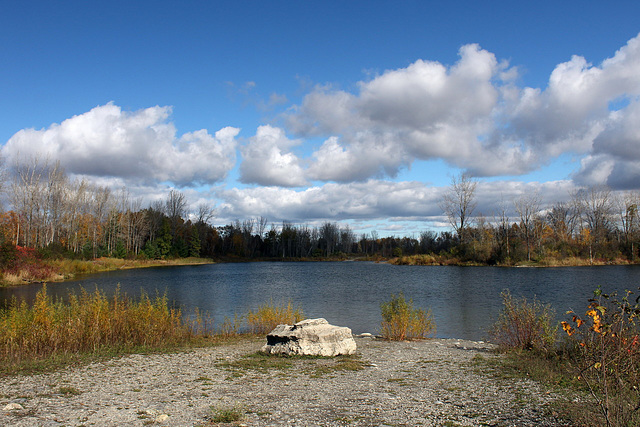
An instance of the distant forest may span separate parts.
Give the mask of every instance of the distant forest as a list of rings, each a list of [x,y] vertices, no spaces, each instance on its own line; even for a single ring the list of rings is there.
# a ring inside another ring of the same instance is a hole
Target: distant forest
[[[374,232],[358,235],[347,225],[329,221],[315,227],[286,222],[271,224],[263,217],[240,220],[221,227],[211,225],[215,212],[212,206],[200,205],[191,210],[183,193],[173,189],[165,199],[144,207],[124,189],[118,191],[69,177],[59,163],[33,159],[13,167],[4,180],[4,187],[11,209],[2,213],[0,223],[0,243],[4,246],[35,248],[42,256],[90,259],[101,257],[156,259],[184,257],[256,259],[293,258],[388,258],[427,254],[440,264],[453,262],[509,265],[526,261],[537,262],[550,259],[578,258],[603,261],[636,261],[639,240],[638,193],[615,194],[605,187],[586,188],[567,196],[567,201],[541,207],[538,195],[530,194],[513,201],[511,206],[500,206],[492,218],[475,215],[475,181],[464,175],[453,178],[451,186],[441,205],[452,226],[452,232],[423,231],[419,237],[380,237]],[[518,212],[511,219],[507,211]]]

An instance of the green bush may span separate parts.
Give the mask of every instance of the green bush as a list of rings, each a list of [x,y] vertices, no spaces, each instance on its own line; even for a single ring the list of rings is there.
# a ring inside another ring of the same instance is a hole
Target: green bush
[[[531,302],[524,297],[514,298],[508,290],[502,292],[503,308],[496,323],[492,327],[489,332],[492,339],[501,347],[508,350],[514,349],[519,350],[539,350],[547,352],[553,350],[556,339],[558,327],[554,323],[555,314],[549,305],[543,304],[535,299]]]
[[[382,323],[381,324],[381,332],[384,338],[392,340],[423,339],[430,335],[434,335],[436,331],[436,324],[432,317],[431,309],[426,312],[421,309],[414,309],[412,300],[406,301],[403,293],[396,295],[391,294],[391,300],[381,304]]]

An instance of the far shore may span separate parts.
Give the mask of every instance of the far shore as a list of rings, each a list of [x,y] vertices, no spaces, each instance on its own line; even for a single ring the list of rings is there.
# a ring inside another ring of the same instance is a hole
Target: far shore
[[[46,277],[33,277],[26,271],[21,271],[16,274],[8,273],[3,274],[0,286],[16,286],[34,283],[51,282],[60,282],[74,279],[82,275],[119,270],[178,266],[201,265],[211,264],[217,262],[211,259],[190,257],[186,258],[165,259],[159,260],[137,260],[101,257],[94,260],[72,260],[68,259],[52,260],[44,262],[53,271]]]

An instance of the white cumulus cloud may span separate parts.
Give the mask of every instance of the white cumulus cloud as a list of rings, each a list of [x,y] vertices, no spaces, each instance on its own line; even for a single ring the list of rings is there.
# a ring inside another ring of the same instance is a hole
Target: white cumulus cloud
[[[330,85],[318,86],[285,116],[289,132],[304,136],[325,136],[325,142],[310,155],[307,176],[311,179],[342,182],[357,181],[395,175],[416,160],[442,159],[453,166],[465,169],[477,176],[519,175],[533,171],[568,152],[583,157],[584,168],[574,175],[579,183],[601,178],[616,186],[628,186],[640,167],[638,154],[640,123],[637,105],[640,101],[640,34],[598,65],[590,64],[586,58],[575,55],[555,67],[545,88],[517,87],[518,69],[496,59],[495,55],[475,44],[461,46],[457,63],[449,66],[436,61],[418,60],[404,68],[388,70],[368,81],[359,82],[354,92],[335,89]]]
[[[297,156],[288,150],[301,142],[288,139],[282,129],[266,125],[259,127],[255,135],[241,150],[243,160],[240,166],[241,182],[272,186],[295,187],[307,184],[303,169]]]
[[[3,156],[8,160],[36,156],[59,160],[70,174],[98,177],[121,178],[130,183],[143,182],[147,183],[169,181],[179,186],[188,186],[213,183],[223,180],[235,163],[236,136],[240,129],[227,127],[211,135],[204,129],[177,137],[174,125],[169,120],[172,108],[156,106],[128,113],[112,102],[43,129],[23,129],[12,136],[2,149]]]

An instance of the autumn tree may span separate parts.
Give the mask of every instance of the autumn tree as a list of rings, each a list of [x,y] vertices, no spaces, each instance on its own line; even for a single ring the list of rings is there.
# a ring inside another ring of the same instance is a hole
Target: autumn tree
[[[611,191],[608,187],[600,185],[578,190],[572,194],[573,202],[580,214],[582,228],[581,235],[586,237],[583,240],[588,244],[590,260],[594,255],[594,251],[602,256],[605,245],[614,225],[613,217],[614,205]]]
[[[579,213],[575,207],[568,203],[560,201],[554,204],[547,213],[545,218],[547,225],[551,228],[555,241],[561,243],[567,243],[575,233],[578,221],[578,215]]]
[[[637,192],[630,192],[618,195],[615,200],[616,201],[615,205],[621,230],[623,234],[625,246],[629,252],[630,258],[633,262],[635,258],[635,244],[638,237],[639,225],[639,216],[638,207],[640,204],[640,194]]]
[[[440,206],[448,218],[449,222],[454,229],[461,241],[465,242],[465,229],[469,226],[470,220],[476,207],[475,194],[477,181],[467,174],[463,173],[452,177],[450,187],[443,197]]]
[[[534,236],[535,228],[534,229],[535,222],[535,218],[540,209],[540,198],[537,192],[526,194],[524,194],[514,201],[514,207],[520,218],[520,229],[525,241],[527,253],[527,260],[531,261],[531,250],[532,240]]]

